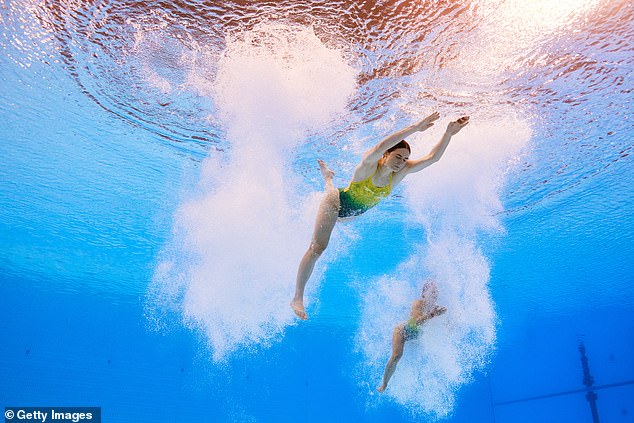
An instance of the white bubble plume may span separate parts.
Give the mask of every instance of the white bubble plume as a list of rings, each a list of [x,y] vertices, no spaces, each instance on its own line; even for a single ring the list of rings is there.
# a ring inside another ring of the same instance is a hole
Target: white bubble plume
[[[500,197],[505,175],[530,138],[530,129],[526,123],[509,119],[485,122],[472,115],[472,123],[457,135],[441,160],[424,171],[424,175],[410,177],[406,182],[406,196],[412,215],[425,229],[421,232],[422,242],[413,246],[410,258],[391,276],[385,276],[373,282],[370,289],[364,294],[361,324],[357,338],[358,349],[365,357],[364,375],[378,387],[391,351],[392,328],[407,319],[412,302],[419,297],[425,280],[432,279],[437,282],[439,293],[438,303],[448,308],[446,313],[425,323],[419,338],[406,343],[404,354],[384,395],[410,408],[413,413],[423,413],[436,418],[446,417],[452,412],[459,387],[470,381],[475,371],[483,369],[494,350],[496,317],[493,303],[488,290],[490,267],[478,243],[482,235],[503,231],[499,216],[503,208]]]
[[[175,226],[176,240],[171,257],[159,265],[155,278],[163,298],[175,298],[187,322],[203,330],[216,360],[239,348],[266,345],[295,320],[289,304],[294,288],[297,266],[309,242],[318,200],[315,195],[299,196],[295,184],[297,178],[290,169],[293,148],[303,141],[307,130],[316,131],[330,127],[335,114],[345,112],[348,97],[354,92],[356,72],[343,59],[340,51],[328,48],[317,38],[311,28],[266,24],[230,38],[217,66],[217,75],[212,84],[195,77],[191,79],[200,93],[209,93],[212,97],[227,135],[228,153],[210,156],[202,165],[200,193],[185,203],[177,212]]]

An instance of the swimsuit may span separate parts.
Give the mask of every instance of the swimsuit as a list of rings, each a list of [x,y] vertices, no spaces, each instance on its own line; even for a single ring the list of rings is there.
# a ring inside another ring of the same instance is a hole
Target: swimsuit
[[[371,180],[376,173],[376,171],[370,177],[362,181],[356,182],[351,182],[348,187],[339,189],[340,207],[338,216],[343,217],[358,216],[373,207],[390,194],[392,187],[393,172],[390,176],[390,181],[388,185],[383,187],[376,187]]]
[[[416,322],[416,318],[410,318],[404,325],[402,330],[402,334],[404,341],[415,339],[419,336],[420,331],[420,327]]]

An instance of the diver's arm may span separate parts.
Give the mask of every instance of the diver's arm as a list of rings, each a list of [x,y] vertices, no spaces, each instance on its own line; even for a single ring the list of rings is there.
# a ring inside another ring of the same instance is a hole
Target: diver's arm
[[[372,173],[375,169],[376,165],[386,151],[400,142],[400,141],[416,132],[421,132],[431,127],[440,116],[438,112],[435,112],[418,122],[388,136],[381,141],[376,145],[364,153],[362,161],[358,168],[367,167],[371,168]]]
[[[420,171],[438,161],[444,153],[453,135],[456,134],[469,123],[469,116],[464,116],[455,121],[449,123],[447,129],[438,144],[433,147],[429,154],[419,159],[413,160],[408,160],[405,169],[406,173],[412,173]]]
[[[416,319],[416,324],[419,325],[432,318],[440,315],[446,312],[448,310],[444,307],[436,305],[429,313],[428,313],[421,316]]]

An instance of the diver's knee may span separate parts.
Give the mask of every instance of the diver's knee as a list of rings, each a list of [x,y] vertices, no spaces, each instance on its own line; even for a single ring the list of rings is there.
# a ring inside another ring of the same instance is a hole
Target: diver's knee
[[[314,241],[310,243],[309,251],[314,255],[319,256],[324,252],[327,247],[328,243],[326,242],[322,242]]]
[[[327,203],[333,206],[339,207],[340,203],[339,191],[335,188],[326,191],[325,200]]]
[[[400,360],[402,358],[403,352],[393,352],[392,356],[392,360],[394,364],[397,364]]]

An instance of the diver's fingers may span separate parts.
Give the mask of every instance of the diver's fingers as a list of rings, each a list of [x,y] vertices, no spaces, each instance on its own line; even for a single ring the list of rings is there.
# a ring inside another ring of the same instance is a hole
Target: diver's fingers
[[[440,306],[436,306],[434,310],[435,315],[439,315],[445,313],[447,311],[446,307]]]
[[[440,115],[438,111],[434,111],[434,112],[426,118],[430,121],[439,119]]]

